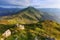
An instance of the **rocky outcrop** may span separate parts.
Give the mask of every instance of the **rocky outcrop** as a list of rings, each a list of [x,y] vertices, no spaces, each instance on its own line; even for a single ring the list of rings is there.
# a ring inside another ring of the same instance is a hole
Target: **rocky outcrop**
[[[5,31],[2,35],[2,36],[6,38],[10,36],[11,35],[11,31],[9,29]]]

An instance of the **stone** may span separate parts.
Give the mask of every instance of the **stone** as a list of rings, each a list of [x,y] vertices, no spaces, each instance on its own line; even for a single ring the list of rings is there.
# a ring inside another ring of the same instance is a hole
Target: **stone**
[[[35,36],[35,40],[38,40],[37,36],[36,38]]]
[[[21,29],[25,29],[24,26],[25,25],[19,25],[20,30]]]
[[[6,38],[10,36],[11,35],[11,31],[9,29],[5,31],[2,35],[5,39]]]
[[[4,40],[4,38],[1,38],[0,40]]]
[[[21,24],[16,24],[16,25],[18,29],[22,29],[22,30],[26,28],[23,27],[25,26]]]

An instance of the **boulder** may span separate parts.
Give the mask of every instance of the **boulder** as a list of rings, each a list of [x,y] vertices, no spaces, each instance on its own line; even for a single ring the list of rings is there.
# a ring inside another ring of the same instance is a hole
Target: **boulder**
[[[24,28],[25,30],[24,25],[20,24],[16,24],[17,28],[23,30]]]
[[[6,38],[10,36],[11,35],[11,31],[9,29],[5,31],[2,35],[5,39]]]
[[[4,38],[1,38],[0,40],[4,40]]]

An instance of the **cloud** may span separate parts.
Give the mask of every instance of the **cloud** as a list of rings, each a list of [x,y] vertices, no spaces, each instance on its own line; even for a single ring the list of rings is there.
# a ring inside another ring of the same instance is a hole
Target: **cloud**
[[[29,5],[39,8],[60,8],[60,0],[31,0],[33,2]]]
[[[0,0],[0,7],[2,5],[7,7],[8,5],[9,7],[12,6],[10,7],[15,6],[26,7],[31,6],[39,8],[60,8],[60,0]]]
[[[7,5],[3,6],[4,5],[0,6],[2,8],[26,8],[22,6],[5,6]]]
[[[29,0],[10,0],[12,1],[8,0],[8,3],[16,5],[28,6],[29,4]],[[10,2],[9,3],[9,1],[10,1]]]
[[[25,7],[29,6],[29,0],[1,0],[3,1],[0,0],[0,5],[4,5],[11,6],[17,5],[15,6],[21,6]]]

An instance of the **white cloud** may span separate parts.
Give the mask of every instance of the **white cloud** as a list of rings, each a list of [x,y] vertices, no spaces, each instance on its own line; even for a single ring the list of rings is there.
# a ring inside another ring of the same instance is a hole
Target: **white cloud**
[[[29,6],[29,0],[4,0],[4,2],[8,4],[14,5],[25,6],[23,7]]]
[[[39,8],[60,8],[60,0],[3,0],[5,3],[13,5],[19,5],[20,7],[24,7],[33,6]],[[10,7],[10,6],[9,5],[9,7]]]
[[[13,0],[8,3],[16,5],[28,6],[29,5],[29,1],[27,0]]]
[[[60,8],[60,0],[44,0],[46,1],[42,0],[43,1],[39,0],[33,0],[33,3],[32,1],[31,5],[36,7],[39,8]]]
[[[5,8],[24,8],[26,7],[20,6],[0,6],[0,7]]]

